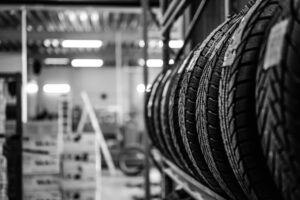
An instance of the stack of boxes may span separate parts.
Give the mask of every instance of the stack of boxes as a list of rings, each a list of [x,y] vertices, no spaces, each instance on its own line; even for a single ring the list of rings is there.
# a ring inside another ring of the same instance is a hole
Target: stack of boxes
[[[0,79],[0,199],[3,200],[8,200],[7,191],[8,186],[7,175],[7,160],[5,156],[4,155],[5,132],[6,114],[5,116],[6,108],[6,100],[4,94],[4,80],[2,79]]]
[[[95,133],[89,133],[91,134],[85,133],[87,134],[82,134],[77,137],[71,139],[69,138],[64,140],[64,149],[62,157],[62,178],[63,200],[95,200],[98,191],[97,185],[99,188],[97,173],[98,173],[96,165],[96,152]]]
[[[57,121],[44,121],[42,122],[29,122],[24,126],[23,139],[23,186],[24,200],[61,200],[60,183],[60,154],[59,150],[61,145],[60,138],[58,130],[58,125]]]

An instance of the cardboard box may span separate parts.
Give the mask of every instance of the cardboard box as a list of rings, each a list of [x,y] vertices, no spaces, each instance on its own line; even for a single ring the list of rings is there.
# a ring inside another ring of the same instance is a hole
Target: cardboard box
[[[63,162],[62,164],[63,168],[62,177],[62,188],[66,190],[79,189],[95,189],[96,187],[96,177],[97,177],[95,164],[86,163],[70,162]]]
[[[89,152],[94,152],[95,154],[96,146],[96,142],[95,133],[84,133],[86,134],[81,134],[80,136],[72,138],[64,138],[64,143],[63,152],[80,152],[84,151]],[[81,148],[78,148],[79,147]]]
[[[59,176],[55,175],[24,175],[23,178],[23,187],[24,191],[28,192],[37,191],[55,191],[60,189],[60,180]]]
[[[29,122],[24,125],[23,144],[23,148],[26,149],[42,151],[48,152],[50,154],[57,154],[59,153],[59,149],[62,144],[59,140],[58,126],[58,122],[56,121],[45,121],[41,122],[37,121],[38,122]]]
[[[66,200],[96,200],[96,191],[94,190],[65,190],[67,191],[63,191],[63,199]]]
[[[55,190],[57,191],[53,190],[55,191],[42,191],[28,192],[24,191],[23,200],[62,200],[62,196],[60,192],[61,191]]]
[[[27,153],[23,153],[23,174],[33,175],[44,174],[59,174],[60,170],[60,160],[58,155],[49,155],[39,154]]]

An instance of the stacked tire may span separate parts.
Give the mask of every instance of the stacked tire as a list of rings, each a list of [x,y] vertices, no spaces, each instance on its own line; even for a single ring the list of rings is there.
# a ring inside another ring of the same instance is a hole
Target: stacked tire
[[[146,122],[149,134],[153,144],[164,156],[194,178],[226,199],[239,200],[300,200],[300,137],[298,133],[300,129],[300,68],[299,64],[300,56],[300,3],[296,0],[258,0],[249,2],[245,8],[238,14],[231,17],[217,28],[183,60],[177,63],[171,69],[161,72],[153,83],[146,102]]]

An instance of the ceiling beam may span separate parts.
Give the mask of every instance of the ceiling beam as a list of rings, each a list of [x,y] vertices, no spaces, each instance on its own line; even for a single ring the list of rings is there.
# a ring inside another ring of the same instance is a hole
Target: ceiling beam
[[[140,0],[2,0],[1,2],[0,0],[0,5],[41,5],[62,6],[67,6],[69,5],[74,6],[78,5],[79,6],[85,5],[86,6],[100,6],[121,7],[141,7]],[[159,1],[157,0],[151,0],[150,2],[150,6],[154,7],[158,7],[159,5]]]

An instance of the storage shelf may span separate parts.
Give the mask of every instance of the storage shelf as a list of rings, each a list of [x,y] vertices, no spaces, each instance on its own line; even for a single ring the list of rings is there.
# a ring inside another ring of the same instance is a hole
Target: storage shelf
[[[190,196],[198,200],[225,200],[225,199],[207,187],[203,185],[196,180],[194,178],[187,174],[167,159],[162,156],[159,152],[158,150],[154,149],[150,151],[154,160],[155,159],[158,162],[163,162],[164,165],[163,172],[169,177],[176,183],[182,187]]]

